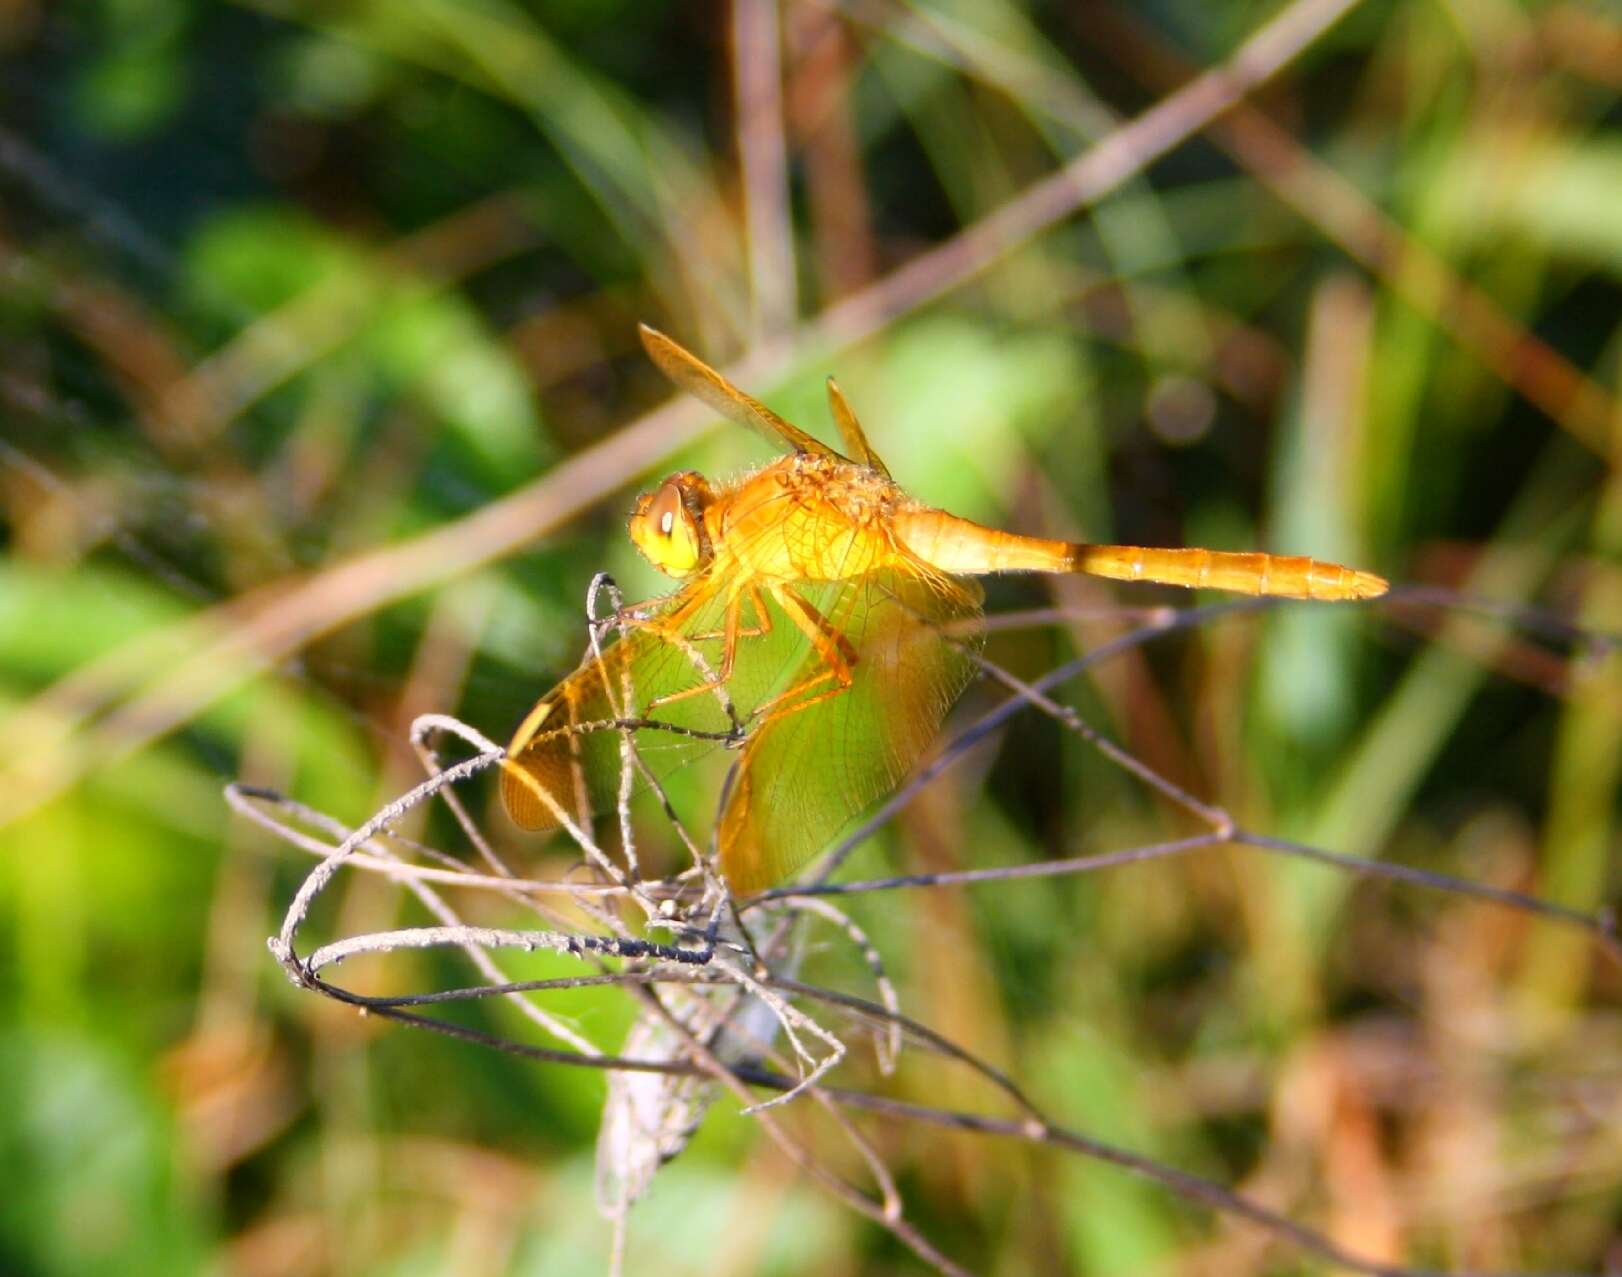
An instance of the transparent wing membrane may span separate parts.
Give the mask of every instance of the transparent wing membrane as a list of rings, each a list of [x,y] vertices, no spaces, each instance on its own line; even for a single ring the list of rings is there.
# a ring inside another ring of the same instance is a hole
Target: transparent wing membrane
[[[796,870],[829,843],[850,820],[899,782],[923,754],[972,672],[972,659],[940,627],[979,615],[979,589],[910,564],[838,582],[798,584],[792,592],[797,604],[823,620],[833,647],[848,659],[849,686],[843,686],[794,620],[768,592],[760,599],[768,626],[762,634],[751,601],[742,603],[742,620],[752,630],[739,638],[725,692],[744,730],[740,772],[721,822],[722,866],[736,891],[756,891]],[[722,667],[729,592],[707,579],[678,592],[659,612],[588,660],[536,706],[514,736],[500,784],[504,805],[520,827],[548,831],[560,823],[543,792],[579,824],[614,806],[622,768],[618,722],[653,720],[632,732],[639,753],[656,779],[663,780],[715,747],[734,723],[706,683]]]
[[[826,385],[831,411],[850,459],[867,466],[887,478],[891,476],[888,468],[872,448],[854,411],[834,378],[829,376]]]
[[[951,580],[904,569],[887,569],[854,579],[828,617],[856,653],[849,687],[825,695],[803,710],[789,706],[757,726],[748,739],[731,800],[722,816],[720,840],[723,870],[735,891],[752,892],[784,879],[829,845],[849,822],[900,782],[929,747],[949,709],[972,675],[974,662],[961,644],[946,639],[941,626],[979,615],[980,591]],[[796,673],[803,682],[816,675],[820,658],[812,652]]]
[[[724,419],[756,431],[776,443],[786,443],[798,452],[829,456],[839,456],[834,450],[787,421],[760,402],[740,389],[664,334],[643,323],[638,328],[644,345],[655,364],[679,388],[704,403]]]
[[[731,731],[732,724],[719,698],[701,693],[660,705],[661,699],[702,685],[720,661],[717,643],[686,641],[683,636],[721,628],[727,599],[699,583],[675,595],[656,615],[603,647],[601,662],[589,656],[577,670],[539,702],[514,735],[500,784],[507,813],[523,828],[548,831],[561,823],[541,792],[548,793],[571,818],[584,824],[592,814],[613,807],[621,770],[619,722],[646,718],[689,731],[713,734]],[[715,745],[713,741],[651,726],[633,733],[640,755],[656,778],[664,779]]]

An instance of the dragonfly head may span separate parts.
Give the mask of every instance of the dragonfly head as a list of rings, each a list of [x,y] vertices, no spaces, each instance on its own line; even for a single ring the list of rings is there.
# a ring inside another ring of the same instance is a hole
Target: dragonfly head
[[[712,550],[704,519],[704,511],[714,498],[708,482],[696,472],[688,471],[672,475],[654,492],[641,494],[629,523],[629,534],[636,547],[652,565],[669,576],[679,579],[690,575],[710,561]]]

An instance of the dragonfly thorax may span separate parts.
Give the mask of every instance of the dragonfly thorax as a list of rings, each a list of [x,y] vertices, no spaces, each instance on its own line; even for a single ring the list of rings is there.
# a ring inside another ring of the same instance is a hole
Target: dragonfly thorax
[[[884,565],[893,551],[886,527],[897,498],[894,483],[872,469],[838,457],[796,453],[776,460],[718,494],[707,519],[717,560],[758,582],[840,581],[854,578]]]

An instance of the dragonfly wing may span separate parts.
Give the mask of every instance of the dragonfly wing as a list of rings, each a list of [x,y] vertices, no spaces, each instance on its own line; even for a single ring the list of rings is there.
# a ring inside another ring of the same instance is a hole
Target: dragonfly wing
[[[826,383],[830,407],[850,459],[871,468],[887,478],[891,477],[887,467],[870,445],[858,418],[834,378],[830,375]]]
[[[751,893],[782,880],[827,846],[836,834],[875,800],[893,790],[933,742],[944,716],[970,679],[974,667],[969,651],[943,634],[942,626],[980,615],[979,587],[908,564],[871,573],[847,583],[827,610],[829,620],[855,652],[851,686],[799,711],[786,704],[753,731],[743,751],[738,777],[720,823],[722,868],[735,891]],[[795,673],[797,682],[818,674],[823,659],[813,652]]]
[[[654,700],[701,684],[706,676],[691,654],[697,652],[715,669],[715,642],[683,642],[678,636],[720,629],[725,608],[724,591],[702,578],[676,594],[651,617],[603,648],[601,660],[591,657],[536,704],[512,738],[499,782],[503,803],[514,822],[524,829],[547,830],[559,827],[558,815],[542,794],[549,795],[569,818],[588,828],[592,813],[613,808],[623,766],[617,722],[635,718],[654,719],[671,727],[646,727],[632,733],[639,753],[656,779],[666,777],[715,745],[713,740],[681,732],[726,733],[731,722],[713,694],[701,693],[649,709]]]
[[[832,449],[785,420],[770,409],[729,382],[719,373],[663,333],[643,323],[638,329],[645,348],[656,365],[678,387],[704,403],[719,415],[735,423],[757,431],[775,442],[786,442],[797,452],[838,457]]]

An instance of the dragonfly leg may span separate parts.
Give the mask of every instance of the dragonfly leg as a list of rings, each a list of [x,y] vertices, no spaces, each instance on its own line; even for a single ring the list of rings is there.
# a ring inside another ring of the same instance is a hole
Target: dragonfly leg
[[[738,639],[760,637],[771,632],[771,622],[756,584],[752,580],[745,583],[743,588],[734,592],[729,602],[726,614],[722,665],[718,675],[718,682],[725,683],[729,681],[734,667]],[[742,629],[741,624],[741,606],[744,592],[750,599],[756,613],[756,624],[754,629]]]
[[[649,703],[649,710],[697,695],[716,691],[730,681],[735,662],[738,640],[771,633],[771,623],[756,585],[751,581],[732,593],[726,608],[723,630],[690,636],[682,640],[686,646],[699,641],[722,639],[724,644],[721,665],[712,676],[690,687],[658,697]],[[755,610],[756,624],[754,629],[743,629],[741,613],[744,595],[747,594]]]
[[[772,633],[772,623],[757,585],[751,580],[746,587],[756,615],[756,629],[741,632],[739,637],[759,637]]]
[[[752,580],[734,593],[729,603],[725,621],[726,629],[691,635],[691,641],[712,641],[718,639],[752,638],[767,635],[772,632],[772,625],[758,588]],[[741,628],[740,611],[742,596],[746,592],[754,609],[756,618],[755,627],[750,629]]]
[[[778,584],[768,587],[774,599],[810,642],[824,664],[824,668],[755,708],[756,716],[775,717],[800,711],[847,690],[853,682],[852,667],[857,663],[857,654],[845,635],[817,609],[787,586]],[[812,695],[805,695],[828,681],[833,683]]]
[[[647,703],[646,709],[649,711],[681,701],[697,695],[715,693],[724,686],[729,671],[717,673],[714,679],[703,679],[692,686],[656,697]]]

